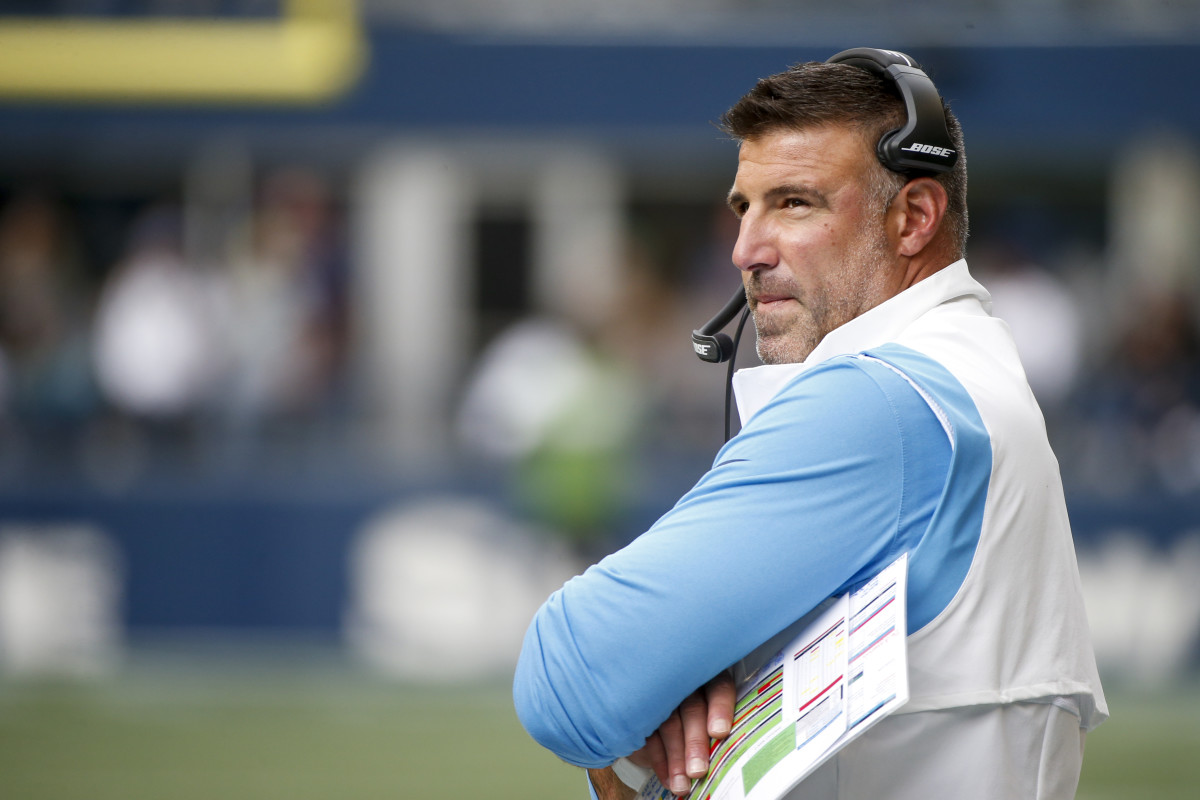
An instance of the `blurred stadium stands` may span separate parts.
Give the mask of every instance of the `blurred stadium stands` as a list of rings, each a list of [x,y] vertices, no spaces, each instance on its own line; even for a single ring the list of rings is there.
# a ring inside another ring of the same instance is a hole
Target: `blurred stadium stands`
[[[1020,339],[1063,466],[1105,672],[1151,682],[1195,672],[1200,618],[1191,583],[1200,565],[1200,286],[1200,111],[1187,82],[1200,51],[1200,4],[1124,0],[928,2],[915,9],[876,0],[817,2],[476,0],[331,2],[319,0],[67,0],[0,4],[0,666],[76,673],[90,651],[102,669],[115,663],[112,650],[165,638],[308,639],[388,655],[380,662],[418,675],[402,631],[445,625],[450,643],[479,632],[490,598],[476,592],[453,614],[414,593],[369,594],[362,548],[391,519],[400,582],[409,558],[445,573],[442,585],[479,585],[478,557],[498,530],[526,560],[493,559],[509,578],[493,591],[562,580],[584,560],[637,534],[703,471],[720,438],[723,373],[691,358],[686,339],[735,283],[727,257],[734,232],[721,207],[736,155],[711,124],[758,76],[860,44],[902,48],[922,61],[964,122],[971,164],[972,260]],[[124,39],[150,24],[170,27],[188,55],[156,66]],[[286,37],[308,29],[319,38],[326,76],[274,63]],[[84,586],[92,598],[43,619],[30,610]],[[521,618],[535,593],[524,592],[504,614]],[[442,548],[411,526],[444,533]],[[364,645],[364,613],[378,638]]]

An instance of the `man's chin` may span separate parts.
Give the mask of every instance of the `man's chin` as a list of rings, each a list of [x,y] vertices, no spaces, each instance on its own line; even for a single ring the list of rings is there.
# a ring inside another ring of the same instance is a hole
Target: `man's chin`
[[[815,345],[808,345],[789,337],[768,335],[759,335],[756,344],[756,351],[760,361],[765,364],[772,365],[796,363],[802,362],[811,352]]]

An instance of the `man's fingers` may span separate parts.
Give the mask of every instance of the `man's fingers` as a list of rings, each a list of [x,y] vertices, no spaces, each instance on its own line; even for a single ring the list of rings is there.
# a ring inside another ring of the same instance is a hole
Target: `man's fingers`
[[[698,691],[685,699],[679,708],[682,727],[684,762],[685,773],[691,778],[702,778],[708,771],[711,739],[708,730],[708,705],[703,696]]]
[[[689,696],[647,740],[641,749],[629,757],[634,763],[653,769],[662,784],[676,795],[685,795],[690,791],[692,779],[704,778],[710,766],[711,740],[725,738],[731,731],[736,690],[731,673],[725,672],[708,682],[703,691],[698,691]]]
[[[666,787],[673,793],[677,795],[687,794],[690,790],[690,781],[686,773],[685,761],[684,731],[680,712],[676,709],[668,718],[659,729],[666,753],[667,769],[669,776],[669,782],[664,782]]]
[[[705,687],[705,694],[707,701],[707,732],[712,739],[722,739],[728,736],[731,730],[736,699],[736,687],[731,673],[726,670],[711,680]]]
[[[642,748],[629,756],[630,761],[639,766],[652,769],[664,787],[669,786],[670,778],[664,744],[660,732],[655,731],[646,741]]]

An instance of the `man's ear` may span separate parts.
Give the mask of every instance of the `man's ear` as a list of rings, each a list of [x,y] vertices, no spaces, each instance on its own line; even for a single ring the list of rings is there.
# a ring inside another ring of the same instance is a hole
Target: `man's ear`
[[[915,256],[926,248],[940,230],[948,203],[948,197],[943,186],[932,177],[921,177],[910,180],[901,190],[891,206],[897,233],[900,255]]]

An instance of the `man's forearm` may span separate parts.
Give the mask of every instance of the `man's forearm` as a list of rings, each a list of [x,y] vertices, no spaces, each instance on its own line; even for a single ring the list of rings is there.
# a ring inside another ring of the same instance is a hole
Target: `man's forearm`
[[[637,793],[622,781],[615,773],[611,767],[607,767],[600,769],[590,769],[586,771],[599,800],[633,800]]]

